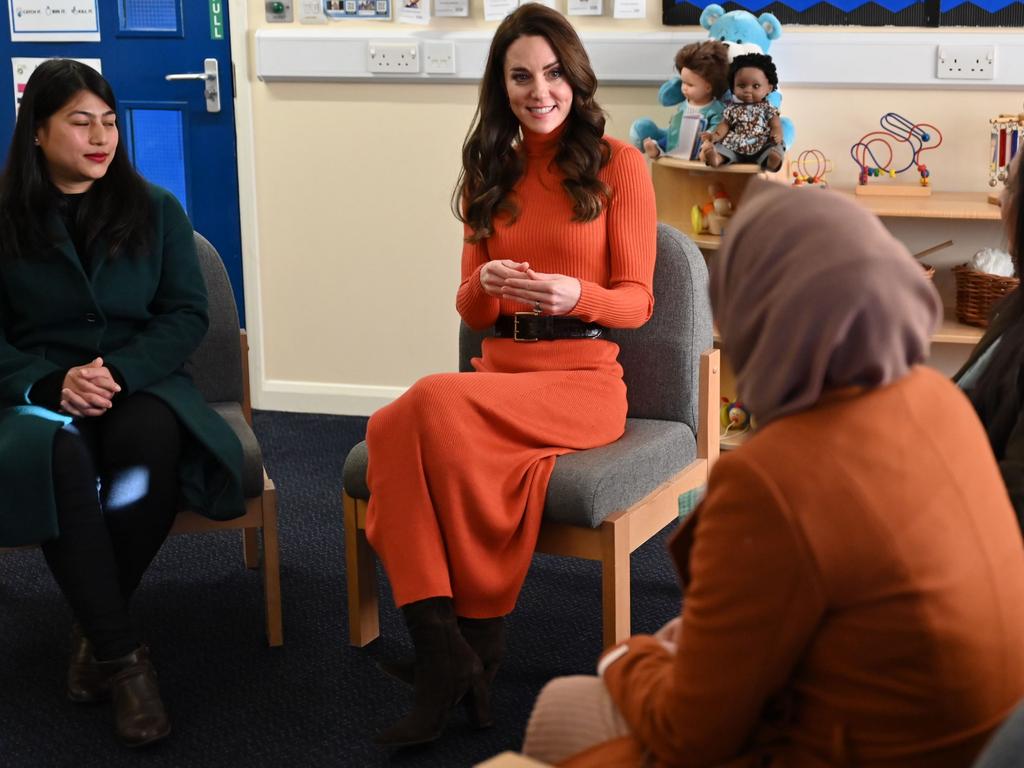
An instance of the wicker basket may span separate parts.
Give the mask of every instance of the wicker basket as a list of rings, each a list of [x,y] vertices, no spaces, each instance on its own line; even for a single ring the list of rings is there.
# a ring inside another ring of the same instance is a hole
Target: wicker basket
[[[956,315],[959,322],[981,327],[987,327],[989,323],[989,316],[992,306],[1003,297],[1018,287],[1020,280],[1014,277],[1004,277],[978,271],[965,264],[953,267],[956,285]]]

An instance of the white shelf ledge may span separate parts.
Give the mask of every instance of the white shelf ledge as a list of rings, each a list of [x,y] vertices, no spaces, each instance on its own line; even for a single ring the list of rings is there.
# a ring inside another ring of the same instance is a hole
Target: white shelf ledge
[[[1024,33],[1019,31],[962,29],[898,31],[838,31],[788,27],[770,51],[784,77],[782,86],[927,88],[932,89],[1018,89],[1024,85]],[[445,32],[441,30],[352,29],[330,26],[318,28],[259,29],[255,32],[257,77],[266,81],[315,80],[395,82],[478,82],[482,75],[492,30]],[[703,30],[673,32],[619,33],[581,32],[599,80],[604,84],[657,85],[672,75],[671,63],[680,45],[707,38]],[[384,42],[443,40],[455,43],[456,74],[376,74],[368,72],[366,51],[369,40]],[[937,49],[942,45],[995,45],[994,80],[940,80],[936,78]]]

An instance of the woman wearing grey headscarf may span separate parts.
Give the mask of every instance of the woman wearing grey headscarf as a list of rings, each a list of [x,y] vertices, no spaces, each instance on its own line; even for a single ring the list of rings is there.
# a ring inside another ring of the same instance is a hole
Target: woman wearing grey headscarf
[[[600,677],[555,680],[541,694],[527,733],[526,753],[555,762],[601,739],[611,739],[569,759],[564,765],[747,766],[901,768],[950,768],[968,765],[1024,692],[1024,558],[1014,516],[983,430],[966,398],[941,374],[922,365],[942,309],[937,296],[910,255],[868,211],[836,193],[758,182],[745,195],[711,271],[712,302],[725,354],[734,367],[740,396],[760,425],[744,446],[718,460],[705,499],[672,540],[671,549],[685,589],[682,614],[655,637],[635,636],[605,653],[598,667]]]

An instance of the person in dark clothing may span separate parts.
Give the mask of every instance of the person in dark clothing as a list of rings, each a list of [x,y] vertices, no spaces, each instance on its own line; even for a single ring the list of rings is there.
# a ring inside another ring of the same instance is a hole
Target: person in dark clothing
[[[984,425],[1021,527],[1024,532],[1024,295],[1018,287],[996,306],[989,328],[954,379],[969,397]],[[1024,176],[1020,169],[1020,154],[1014,162],[1001,202],[1002,220],[1016,275],[1020,278],[1024,246]]]
[[[112,699],[116,735],[128,746],[143,746],[167,737],[171,728],[148,653],[129,618],[128,603],[167,535],[183,499],[196,511],[221,519],[242,515],[241,446],[228,425],[208,407],[184,370],[185,361],[202,340],[208,326],[206,290],[197,259],[192,228],[182,207],[170,193],[149,184],[135,171],[119,138],[114,94],[103,76],[80,62],[57,59],[40,64],[27,82],[0,187],[0,488],[0,547],[40,543],[45,559],[75,618],[66,694],[75,703]]]

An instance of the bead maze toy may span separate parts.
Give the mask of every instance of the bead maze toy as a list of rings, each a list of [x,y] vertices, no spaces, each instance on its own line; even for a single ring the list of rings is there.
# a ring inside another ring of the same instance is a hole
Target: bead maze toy
[[[991,127],[989,175],[989,187],[995,187],[1001,183],[1005,186],[1009,175],[1009,167],[1024,139],[1024,113],[1017,114],[1001,114],[997,117],[989,120]],[[997,192],[988,196],[989,203],[999,204],[999,196]]]
[[[936,149],[942,144],[943,139],[941,131],[931,123],[915,123],[894,112],[887,112],[880,119],[881,130],[872,131],[862,136],[850,149],[851,157],[860,169],[857,186],[854,191],[860,195],[898,195],[921,196],[930,195],[930,172],[922,159],[924,152]],[[889,184],[883,185],[868,185],[869,178],[893,178],[915,167],[919,175],[919,186]],[[907,148],[910,152],[909,160],[901,168],[895,160],[897,153],[894,147]]]
[[[819,149],[809,149],[801,152],[797,157],[792,166],[793,186],[812,186],[825,188],[829,186],[825,176],[832,171],[832,162]]]

